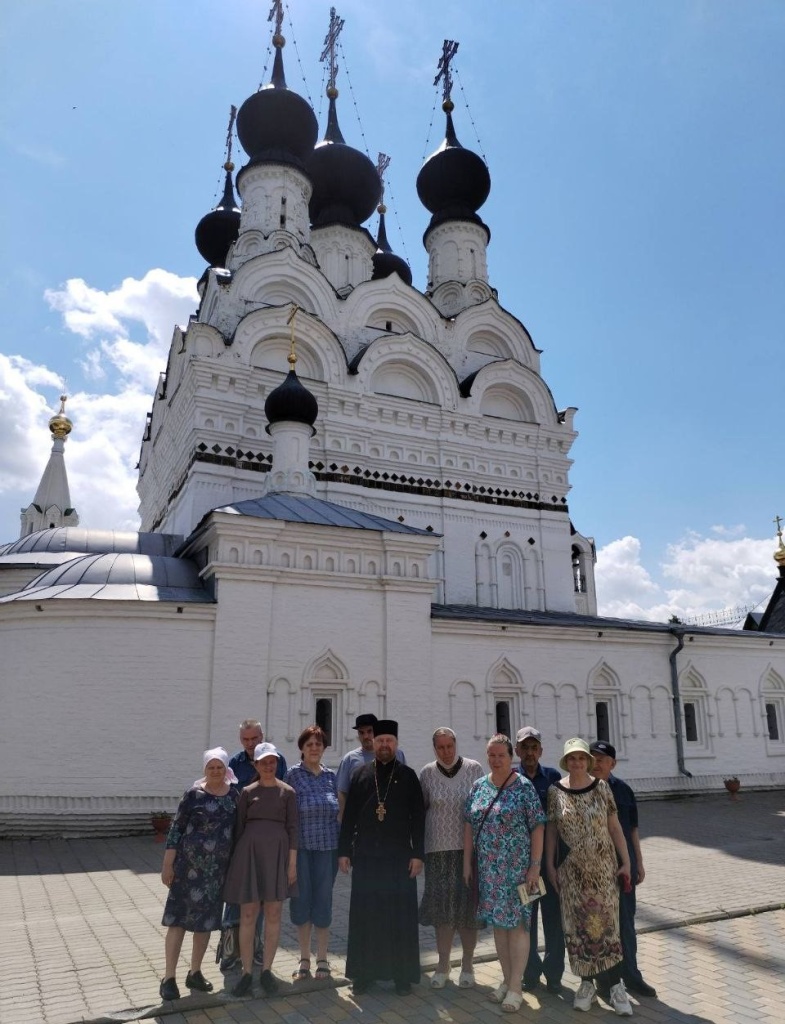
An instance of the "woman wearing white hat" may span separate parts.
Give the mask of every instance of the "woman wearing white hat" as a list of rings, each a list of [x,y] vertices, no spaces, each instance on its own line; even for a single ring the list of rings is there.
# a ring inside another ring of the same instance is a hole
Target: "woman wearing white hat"
[[[265,742],[257,745],[254,751],[254,764],[260,779],[243,789],[238,805],[236,841],[225,883],[224,896],[226,902],[240,904],[240,949],[243,965],[243,975],[233,991],[234,996],[250,995],[252,988],[253,950],[255,926],[260,907],[264,904],[264,960],[259,982],[267,996],[277,991],[278,985],[271,970],[279,941],[283,900],[296,893],[298,833],[299,823],[295,789],[275,778],[279,753],[273,744]]]
[[[185,983],[189,989],[205,992],[214,988],[201,974],[201,965],[212,930],[221,929],[222,891],[231,849],[238,796],[237,779],[229,765],[229,756],[224,748],[218,747],[203,752],[204,776],[185,792],[168,833],[161,877],[169,891],[162,922],[167,928],[165,943],[165,975],[160,987],[161,998],[166,1001],[178,999],[180,995],[176,980],[176,968],[186,930],[193,932],[191,964]]]
[[[575,1009],[588,1011],[595,996],[594,978],[610,993],[610,1004],[617,1014],[630,1017],[632,1010],[622,979],[623,958],[619,930],[619,884],[630,877],[629,853],[617,815],[615,801],[608,785],[590,774],[594,764],[588,743],[577,737],[567,741],[559,765],[568,775],[549,788],[545,851],[547,876],[560,896],[564,937],[572,972],[582,979],[573,1004]],[[569,850],[557,868],[557,848],[561,845]]]

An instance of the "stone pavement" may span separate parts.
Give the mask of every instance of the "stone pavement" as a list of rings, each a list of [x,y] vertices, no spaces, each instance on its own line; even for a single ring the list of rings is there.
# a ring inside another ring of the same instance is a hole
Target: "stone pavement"
[[[452,1024],[498,1021],[502,1014],[486,997],[501,978],[488,933],[477,948],[477,989],[430,991],[427,972],[410,997],[402,998],[381,984],[355,1001],[342,976],[350,884],[340,875],[336,884],[332,961],[336,984],[310,982],[295,991],[287,980],[277,998],[232,1001],[224,991],[160,1006],[157,995],[163,964],[163,930],[159,924],[165,892],[159,878],[162,848],[149,837],[110,839],[0,842],[0,1024],[43,1024],[151,1020],[169,1024],[279,1024],[334,1024],[361,1020],[365,1024]],[[646,979],[658,988],[659,998],[636,1001],[635,1017],[647,1024],[779,1024],[785,1017],[785,795],[781,792],[744,793],[734,802],[726,794],[671,801],[650,801],[640,805],[647,880],[638,890],[639,961]],[[564,997],[555,997],[542,990],[526,996],[522,1013],[511,1017],[549,1024],[576,1020],[571,998],[576,981],[568,972]],[[280,979],[288,979],[297,962],[294,929],[287,924],[274,970]],[[426,972],[435,962],[432,929],[421,929],[422,958]],[[213,962],[214,940],[204,964],[205,974],[220,988],[221,976]],[[610,1019],[611,1010],[597,1003],[586,1019]],[[181,961],[180,981],[182,985],[188,962]]]

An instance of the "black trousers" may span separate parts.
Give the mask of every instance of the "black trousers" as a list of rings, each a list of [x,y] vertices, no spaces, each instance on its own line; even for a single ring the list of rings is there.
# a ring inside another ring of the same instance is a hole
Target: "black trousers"
[[[534,986],[543,974],[548,982],[560,983],[564,970],[565,948],[559,896],[546,879],[546,894],[533,904],[530,931],[530,951],[523,978],[523,983]],[[538,920],[541,916],[545,948],[544,957],[540,957],[538,950]]]

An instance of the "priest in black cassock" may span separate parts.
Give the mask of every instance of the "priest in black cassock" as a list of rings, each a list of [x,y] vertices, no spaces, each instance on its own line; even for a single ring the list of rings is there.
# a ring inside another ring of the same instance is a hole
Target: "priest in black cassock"
[[[416,877],[423,869],[425,808],[421,787],[416,772],[396,760],[398,722],[381,719],[374,724],[374,760],[356,770],[351,781],[341,826],[338,850],[340,870],[345,873],[352,869],[352,877],[346,974],[352,981],[355,995],[364,992],[374,980],[393,980],[397,994],[407,994],[420,977],[418,914]]]

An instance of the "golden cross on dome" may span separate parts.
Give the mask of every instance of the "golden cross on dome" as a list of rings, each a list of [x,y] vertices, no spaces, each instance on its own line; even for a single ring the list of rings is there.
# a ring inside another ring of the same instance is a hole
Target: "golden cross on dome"
[[[290,334],[290,351],[287,359],[291,370],[294,370],[297,359],[295,352],[295,324],[296,316],[301,308],[293,302],[291,311],[287,319],[287,324],[289,324],[291,329]]]
[[[320,57],[320,63],[329,60],[328,97],[330,94],[330,90],[334,90],[338,71],[338,66],[335,49],[338,38],[344,26],[344,19],[337,16],[335,7],[331,7],[328,32],[324,40],[324,48]]]
[[[779,539],[782,543],[782,525],[783,519],[778,515],[776,515],[773,521],[776,525],[776,531]]]
[[[280,36],[282,27],[283,15],[283,0],[273,0],[269,15],[268,16],[268,22],[272,21],[275,17],[275,35]]]
[[[459,43],[454,41],[445,39],[443,45],[443,50],[437,66],[437,74],[434,80],[434,85],[438,85],[440,79],[442,80],[443,104],[451,104],[451,96],[453,81],[452,76],[451,63],[459,47]]]

